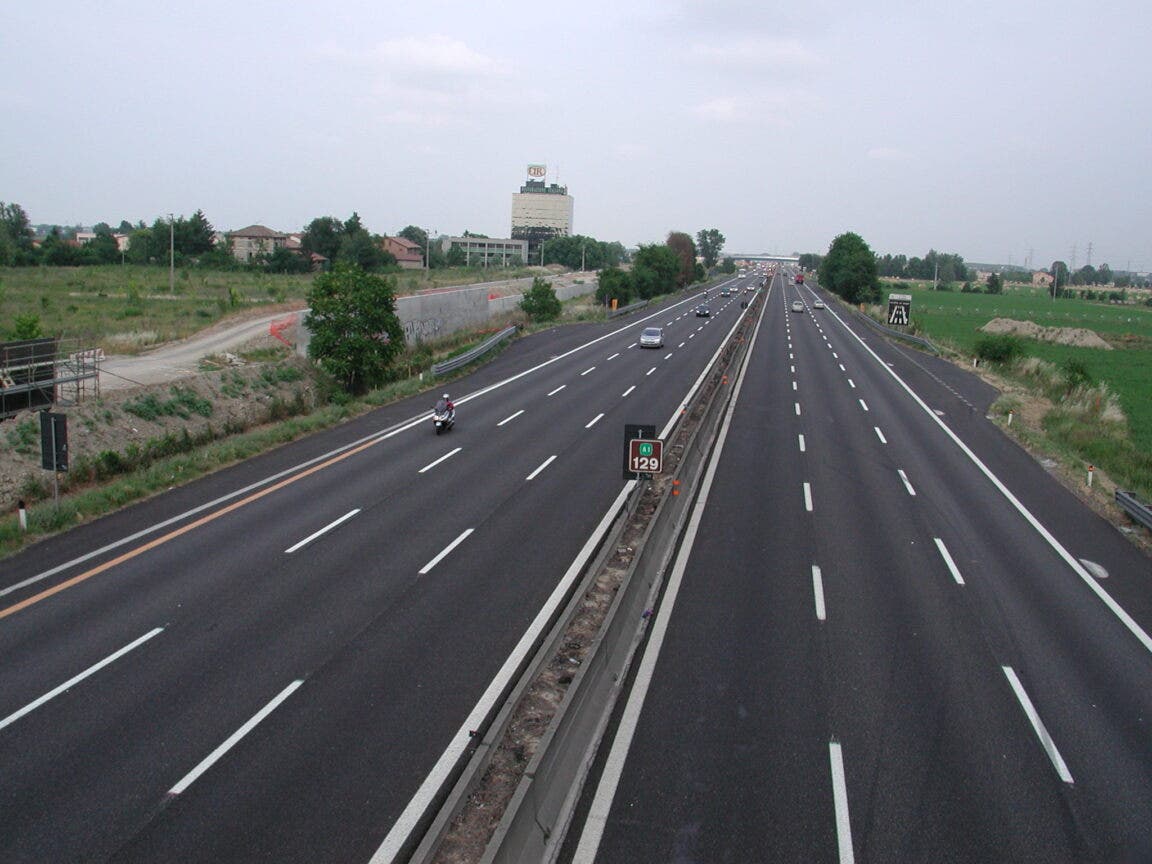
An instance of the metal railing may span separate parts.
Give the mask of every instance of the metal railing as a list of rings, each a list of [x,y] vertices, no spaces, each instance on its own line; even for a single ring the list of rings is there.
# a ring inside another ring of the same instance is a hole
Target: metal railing
[[[1123,509],[1135,520],[1152,531],[1152,509],[1138,498],[1133,493],[1117,489],[1115,493],[1115,499],[1118,505]]]
[[[615,309],[608,312],[607,317],[611,319],[646,307],[650,304],[648,300],[643,300]]]
[[[493,336],[478,346],[454,358],[432,366],[432,374],[438,376],[460,368],[469,364],[497,346],[500,342],[517,332],[517,326],[509,326]]]

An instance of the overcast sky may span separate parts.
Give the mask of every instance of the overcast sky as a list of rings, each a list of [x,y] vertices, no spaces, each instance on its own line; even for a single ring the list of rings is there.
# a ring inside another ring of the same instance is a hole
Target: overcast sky
[[[202,209],[218,230],[258,224],[296,231],[316,216],[359,214],[370,231],[393,234],[410,223],[443,232],[509,236],[511,200],[531,163],[544,163],[575,199],[574,232],[631,245],[663,241],[670,230],[720,229],[728,251],[824,252],[836,234],[855,230],[877,253],[957,252],[969,261],[1048,265],[1055,258],[1098,265],[1152,270],[1152,5],[1143,0],[1000,0],[988,3],[796,0],[585,0],[579,3],[342,0],[338,5],[205,0],[185,3],[58,0],[54,3],[6,3],[0,26],[0,201],[20,203],[35,223],[132,222]]]

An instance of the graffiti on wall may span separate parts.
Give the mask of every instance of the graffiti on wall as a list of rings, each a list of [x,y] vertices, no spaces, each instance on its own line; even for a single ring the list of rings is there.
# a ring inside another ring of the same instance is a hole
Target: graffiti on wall
[[[444,320],[437,317],[427,318],[407,321],[403,323],[406,341],[410,342],[419,341],[439,336],[444,330]]]

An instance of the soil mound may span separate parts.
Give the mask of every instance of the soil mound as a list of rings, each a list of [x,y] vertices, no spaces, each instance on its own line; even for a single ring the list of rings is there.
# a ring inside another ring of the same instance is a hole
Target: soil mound
[[[1009,333],[1038,340],[1073,346],[1113,350],[1109,343],[1093,331],[1083,328],[1045,327],[1030,321],[1022,321],[1004,318],[995,318],[979,329],[984,332],[993,333]]]

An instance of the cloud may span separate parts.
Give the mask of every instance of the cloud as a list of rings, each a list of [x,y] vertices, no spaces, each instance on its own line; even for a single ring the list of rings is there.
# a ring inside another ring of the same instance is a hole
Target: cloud
[[[511,104],[503,85],[512,73],[511,64],[499,58],[483,54],[456,38],[436,34],[387,39],[366,49],[352,50],[331,46],[321,49],[322,55],[341,64],[362,69],[368,77],[373,97],[388,104],[381,117],[388,122],[414,126],[439,127],[458,125],[475,113]]]

